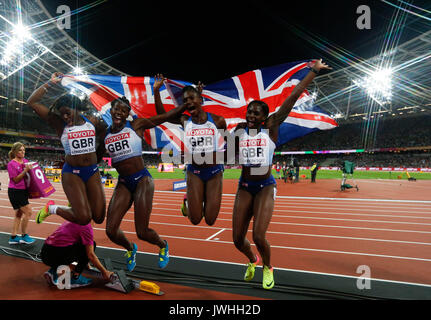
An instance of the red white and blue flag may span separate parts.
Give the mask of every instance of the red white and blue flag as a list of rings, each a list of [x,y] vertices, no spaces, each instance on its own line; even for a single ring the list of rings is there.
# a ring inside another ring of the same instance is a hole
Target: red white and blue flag
[[[294,62],[250,71],[240,75],[205,86],[202,92],[204,100],[203,109],[207,112],[219,115],[224,117],[229,130],[233,130],[238,123],[245,121],[247,104],[253,100],[261,100],[267,103],[270,109],[270,114],[276,111],[290,94],[294,88],[308,73],[310,60]],[[109,125],[112,121],[109,114],[110,102],[118,97],[124,96],[130,101],[133,112],[139,117],[149,118],[156,114],[153,89],[154,77],[129,77],[98,75],[85,75],[83,76],[65,76],[62,81],[63,86],[80,94],[84,93]],[[320,108],[314,104],[314,98],[306,89],[301,95],[288,117],[280,127],[277,146],[282,145],[293,139],[303,136],[315,131],[332,129],[338,126],[335,120]],[[146,130],[144,137],[148,145],[155,149],[160,149],[166,147],[179,151],[185,149],[182,141],[183,133],[181,126],[166,122],[154,128]],[[185,81],[168,79],[160,89],[160,94],[166,112],[181,103],[181,90],[184,86],[192,84]]]

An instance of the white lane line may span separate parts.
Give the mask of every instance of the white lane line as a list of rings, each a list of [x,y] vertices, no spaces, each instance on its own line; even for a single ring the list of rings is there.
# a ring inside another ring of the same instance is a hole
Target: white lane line
[[[431,217],[417,216],[394,215],[390,214],[376,214],[360,213],[338,212],[316,211],[309,211],[289,210],[273,210],[276,212],[297,213],[319,214],[336,215],[341,216],[348,215],[352,216],[369,217],[378,217],[397,218],[418,219],[431,219]],[[276,214],[272,216],[275,216],[282,217],[286,215],[282,214]]]
[[[422,204],[431,205],[431,201],[411,200],[402,200],[380,199],[360,199],[332,198],[310,197],[304,197],[282,196],[277,196],[277,200],[284,199],[305,199],[309,200],[330,201],[347,201],[384,202],[393,202],[401,204],[401,203],[405,202],[405,204],[415,203],[419,205]],[[63,201],[67,202],[67,199],[59,197],[49,197],[49,199],[53,199],[59,201]],[[276,207],[278,206],[282,207],[287,206],[282,204],[283,201],[276,201]],[[162,193],[177,193],[179,192],[173,191],[155,191]],[[165,201],[178,201],[175,199],[170,198],[168,199],[163,199],[159,199]],[[322,205],[329,206],[333,205],[335,207],[339,205],[327,203]],[[417,209],[428,209],[420,207],[414,208],[409,207],[410,210]],[[312,206],[317,204],[307,202],[305,205]],[[8,198],[0,198],[2,200],[8,201]],[[289,208],[298,206],[287,205]],[[222,194],[228,196],[235,196],[230,194]],[[42,198],[40,200],[45,201],[48,199]],[[349,210],[359,210],[357,209],[349,208]],[[380,211],[377,209],[372,209],[372,211]],[[405,211],[397,210],[397,212],[403,212]],[[224,201],[231,201],[229,199]],[[31,200],[31,203],[35,202]]]
[[[273,217],[285,218],[302,219],[326,220],[344,221],[355,222],[364,222],[381,223],[402,224],[423,225],[431,225],[431,223],[414,222],[392,221],[379,220],[357,219],[343,219],[337,218],[317,217],[301,216],[279,215],[273,215]],[[155,209],[166,211],[178,211],[177,209],[163,208],[157,208]],[[232,213],[226,212],[219,212],[222,214],[230,214]],[[308,211],[298,211],[302,213],[308,213],[306,212]],[[308,212],[309,213],[314,213],[312,212]]]
[[[300,219],[330,220],[341,221],[361,222],[382,223],[398,224],[427,225],[431,225],[431,223],[413,222],[393,221],[379,220],[357,219],[345,219],[335,218],[321,217],[299,216],[284,215],[278,214],[274,214],[273,217]],[[318,213],[322,213],[336,215],[358,215],[360,214],[338,213],[323,212],[303,211],[292,211],[290,212],[309,213],[313,214]],[[177,209],[165,208],[157,207],[156,210],[173,211],[178,211]],[[426,217],[417,217],[401,216],[403,218],[409,218],[430,219]],[[386,215],[366,215],[362,215],[363,216],[390,216]],[[1,206],[0,204],[0,208],[4,208],[11,209],[10,206]],[[221,210],[220,214],[232,214],[229,212],[222,212]],[[33,202],[33,204],[39,204],[44,205],[44,203],[37,202]],[[38,211],[37,209],[33,208],[33,211]],[[279,212],[281,210],[274,210],[275,212]],[[400,217],[400,216],[392,216],[395,218]],[[128,213],[133,213],[133,211],[128,211]]]
[[[404,215],[382,214],[356,213],[351,213],[347,211],[352,210],[362,210],[360,209],[345,208],[346,212],[340,212],[318,211],[294,210],[285,210],[273,209],[274,213],[273,217],[290,217],[292,216],[277,213],[300,213],[311,214],[315,215],[318,214],[322,214],[340,216],[351,215],[349,216],[372,217],[402,218],[411,219],[431,219],[431,211],[429,216],[412,216]],[[31,201],[32,209],[38,211],[45,203],[35,201]],[[152,207],[157,210],[159,209],[162,210],[177,211],[177,209],[156,207],[156,205],[160,205],[161,203],[155,202]],[[410,211],[391,210],[391,212],[396,212],[400,213],[405,212],[409,213]],[[367,212],[376,211],[381,212],[379,211],[387,212],[387,210],[373,210],[367,209]],[[177,206],[177,204],[162,203],[167,206]],[[220,214],[231,214],[231,212],[221,211],[220,210]],[[232,209],[232,207],[221,206],[221,209]],[[0,204],[0,208],[10,208],[10,206],[1,206]],[[429,212],[421,212],[418,214],[426,214]],[[0,200],[6,200],[4,199],[0,198]],[[360,221],[366,221],[365,219]],[[41,205],[41,207],[38,206]],[[315,218],[318,219],[318,217]]]
[[[356,198],[343,198],[321,197],[310,197],[288,196],[281,196],[277,195],[277,198],[284,199],[301,199],[318,200],[322,200],[345,201],[354,201],[377,202],[394,202],[399,203],[397,202],[414,203],[422,203],[431,204],[431,201],[425,200],[411,200],[389,199],[378,199]],[[155,193],[169,193],[180,194],[184,195],[185,193],[186,192],[174,191],[170,191],[156,190]],[[234,197],[237,195],[235,194],[221,194],[224,196],[229,196]]]
[[[286,225],[301,226],[312,227],[335,228],[344,229],[367,230],[393,232],[415,233],[426,234],[431,234],[431,231],[412,230],[406,229],[375,228],[365,227],[348,226],[336,225],[324,225],[308,223],[304,223],[282,222],[272,221],[270,225]],[[351,219],[343,219],[321,218],[291,216],[273,215],[273,217],[284,218],[293,218],[316,219],[320,219],[342,221],[371,222],[391,223],[406,224],[412,224],[423,225],[423,223],[412,223],[388,221],[365,220]],[[153,216],[157,216],[173,218],[183,218],[183,216],[166,214],[162,214],[153,212],[151,215]],[[231,219],[220,218],[216,219],[222,221],[227,221],[231,222]],[[210,228],[212,227],[200,226],[193,226],[200,228]],[[178,210],[169,209],[166,208],[163,210],[176,211]],[[11,209],[10,207],[0,206],[0,208],[6,208]],[[129,211],[126,213],[133,214],[133,211]],[[38,210],[33,207],[33,211],[35,212]],[[225,213],[221,212],[221,214],[225,214],[230,215],[230,213]],[[162,222],[161,222],[158,224],[167,224]],[[6,218],[7,217],[1,216],[0,217]],[[157,223],[152,221],[151,221],[151,223]],[[159,207],[154,209],[160,209]],[[123,221],[127,221],[125,218]]]
[[[370,241],[393,242],[404,243],[408,244],[431,245],[431,243],[410,241],[389,239],[369,238],[352,237],[333,235],[310,234],[298,233],[285,232],[273,231],[267,231],[267,234],[275,234],[286,235],[301,236],[316,237],[333,238],[340,239],[359,240]],[[150,225],[153,224],[171,226],[182,227],[182,228],[186,227],[198,229],[220,229],[220,227],[216,227],[186,224],[180,224],[161,222],[150,221]],[[383,229],[371,228],[364,228],[342,227],[337,227],[340,228],[358,229],[373,230],[381,231],[398,232],[408,232],[423,233],[427,234],[431,233],[431,232],[427,232],[404,230]],[[223,229],[205,240],[209,240],[211,239],[223,231],[232,231],[232,228],[221,228]],[[134,220],[127,219],[123,219],[124,222],[134,223]],[[318,227],[331,227],[335,228],[338,226],[333,226],[315,225]],[[218,219],[225,221],[231,221],[228,219]],[[247,233],[248,232],[252,233],[252,229],[248,229]],[[5,218],[7,217],[0,216],[0,218]],[[307,226],[315,226],[313,225],[304,225]],[[165,215],[160,214],[161,217]]]
[[[414,208],[410,210],[389,210],[369,209],[363,210],[365,209],[342,208],[337,208],[329,207],[326,209],[341,210],[345,210],[346,212],[319,211],[295,210],[291,210],[291,208],[304,208],[304,206],[284,206],[289,209],[285,209],[284,210],[276,209],[272,210],[275,212],[287,212],[291,213],[295,212],[304,213],[323,214],[344,215],[374,216],[389,217],[415,218],[422,219],[431,219],[431,209],[420,212],[415,211],[416,215],[417,213],[426,215],[429,214],[429,216],[401,216],[391,214],[393,213],[411,213]],[[163,203],[164,206],[169,206],[178,207],[180,203],[169,204],[171,203]],[[391,212],[388,214],[370,214],[365,212]],[[233,206],[223,206],[223,205],[219,208],[224,209],[233,209]],[[348,211],[362,211],[362,213],[348,213]],[[275,207],[281,207],[276,205]]]
[[[401,208],[398,206],[387,206],[383,209],[376,208],[375,206],[369,205],[369,206],[361,204],[355,205],[350,205],[347,207],[344,205],[328,204],[324,203],[320,204],[289,205],[282,205],[276,202],[275,204],[275,208],[288,208],[283,210],[279,210],[275,209],[274,211],[278,211],[282,212],[287,211],[291,212],[293,208],[298,208],[302,209],[306,207],[311,209],[316,207],[322,209],[326,209],[339,210],[356,211],[379,212],[402,213],[410,213],[414,210],[417,214],[418,209],[422,213],[431,215],[431,207],[408,207],[409,210],[394,210],[390,208]],[[178,200],[168,199],[161,199],[157,198],[157,200],[164,205],[174,206],[178,206],[182,203]],[[233,203],[228,203],[222,201],[221,208],[228,209],[233,209]]]
[[[211,236],[206,239],[206,241],[208,241],[212,239],[219,234],[226,230],[226,228],[224,228],[220,230]]]
[[[276,199],[296,199],[319,200],[323,200],[344,201],[379,202],[412,203],[420,203],[431,204],[431,200],[413,200],[391,199],[379,199],[357,198],[345,198],[323,197],[311,197],[289,196],[284,196],[278,195]],[[184,195],[186,191],[179,191],[159,190],[155,190],[155,193],[166,193]],[[222,193],[223,196],[234,197],[237,195],[235,194]],[[104,190],[107,191],[113,190],[112,187]],[[63,191],[58,189],[57,189],[57,191]]]
[[[377,228],[363,227],[352,226],[332,225],[325,225],[309,223],[302,223],[284,222],[272,221],[270,225],[285,225],[300,226],[324,228],[352,229],[357,230],[369,230],[376,231],[395,232],[412,233],[427,234],[431,234],[431,231],[412,230],[406,229]],[[179,218],[183,219],[183,216],[166,214],[156,213],[154,212],[150,215],[155,216],[174,218]],[[353,221],[368,222],[368,220],[337,219],[332,219],[326,218],[330,220],[343,221]],[[284,218],[290,218],[290,216],[273,215],[273,217]],[[231,219],[227,219],[219,217],[217,220],[222,221],[226,221],[231,222]],[[213,227],[199,226],[193,226],[199,228],[211,228]],[[4,206],[0,206],[0,208],[7,208],[12,210],[12,208]],[[314,219],[309,217],[294,217],[295,218],[303,218]],[[395,223],[404,224],[404,222],[390,222]],[[33,207],[33,211],[35,212],[38,210]],[[129,214],[133,214],[133,211],[128,211]],[[176,211],[171,209],[163,209],[165,210]],[[167,223],[159,222],[159,224],[165,224]],[[386,221],[379,221],[384,223],[388,221]],[[129,220],[123,219],[124,222]],[[158,223],[152,221],[150,223]],[[422,225],[422,223],[418,223],[416,224]],[[231,215],[229,213],[225,213],[228,215]],[[0,216],[1,217],[8,218],[4,216]],[[224,214],[222,211],[221,214]]]

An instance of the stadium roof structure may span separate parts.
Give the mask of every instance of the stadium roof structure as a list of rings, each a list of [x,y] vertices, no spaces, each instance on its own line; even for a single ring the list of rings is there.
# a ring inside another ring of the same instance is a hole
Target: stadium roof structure
[[[63,30],[57,26],[57,18],[52,17],[40,0],[30,1],[8,0],[2,0],[0,6],[0,98],[8,98],[23,103],[36,88],[48,80],[53,72],[72,73],[76,67],[85,68],[85,73],[90,74],[127,75],[111,66],[93,55],[82,47]],[[55,94],[50,96],[55,99]],[[62,93],[58,89],[58,94]]]
[[[310,89],[318,94],[316,103],[323,109],[337,118],[338,122],[369,118],[377,114],[398,116],[407,113],[431,111],[431,42],[431,31],[428,31],[390,50],[372,58],[316,77]],[[57,19],[51,16],[40,0],[30,1],[2,0],[0,4],[0,111],[14,112],[21,105],[38,86],[47,81],[53,72],[72,73],[75,67],[85,68],[86,74],[127,75],[93,55],[82,47],[63,30],[57,26]],[[392,91],[388,94],[377,91],[386,85],[385,79],[377,79],[373,85],[377,92],[370,92],[370,84],[363,81],[366,77],[370,78],[384,67],[389,68]],[[61,88],[53,89],[49,99],[54,99],[63,92]],[[21,112],[32,113],[28,108],[22,108]],[[13,108],[3,108],[11,103]],[[27,26],[31,34],[29,35],[26,28],[21,26]]]
[[[398,116],[408,113],[425,112],[431,111],[431,52],[431,30],[430,30],[386,52],[360,63],[353,64],[347,67],[324,74],[315,78],[313,85],[313,89],[317,94],[316,102],[320,107],[338,118],[338,122],[360,119],[368,119],[373,116],[387,114],[385,115]],[[378,96],[379,92],[370,92],[370,89],[380,90],[387,85],[389,80],[392,88],[389,97],[384,98],[384,92],[380,92],[380,98]],[[366,85],[363,80],[374,76],[374,83]]]

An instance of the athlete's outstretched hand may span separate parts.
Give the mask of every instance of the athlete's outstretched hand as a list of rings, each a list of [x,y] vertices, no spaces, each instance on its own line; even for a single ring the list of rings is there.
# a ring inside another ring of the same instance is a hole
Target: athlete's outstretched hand
[[[60,72],[56,72],[52,74],[50,81],[51,82],[55,84],[60,83],[64,75]]]
[[[314,64],[311,64],[311,67],[315,69],[315,70],[319,72],[319,71],[324,70],[330,70],[333,68],[331,67],[330,67],[325,63],[322,62],[322,59],[319,59],[315,61]]]
[[[166,80],[163,75],[164,74],[157,74],[154,78],[155,81],[153,85],[153,89],[155,90],[159,90],[163,85],[165,80]]]

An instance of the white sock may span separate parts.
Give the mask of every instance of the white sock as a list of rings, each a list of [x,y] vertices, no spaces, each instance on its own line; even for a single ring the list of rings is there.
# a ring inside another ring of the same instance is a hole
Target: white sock
[[[56,211],[59,206],[57,205],[49,205],[48,208],[49,213],[52,214],[56,214]]]
[[[66,206],[53,205],[49,205],[48,210],[50,214],[56,214],[57,208],[60,208],[66,210],[66,209],[70,209],[70,207]]]

